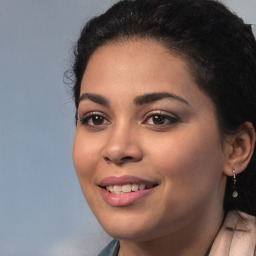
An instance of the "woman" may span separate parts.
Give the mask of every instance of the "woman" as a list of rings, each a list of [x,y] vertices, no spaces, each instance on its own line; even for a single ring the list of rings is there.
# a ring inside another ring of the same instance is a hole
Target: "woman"
[[[250,27],[218,2],[210,0],[130,0],[117,3],[104,14],[91,20],[84,28],[76,46],[73,70],[75,77],[73,90],[77,113],[77,125],[73,151],[74,164],[82,191],[92,211],[106,232],[115,239],[99,255],[173,255],[177,256],[192,255],[236,255],[254,255],[256,235],[255,221],[256,209],[256,173],[255,156],[256,98],[256,43]]]

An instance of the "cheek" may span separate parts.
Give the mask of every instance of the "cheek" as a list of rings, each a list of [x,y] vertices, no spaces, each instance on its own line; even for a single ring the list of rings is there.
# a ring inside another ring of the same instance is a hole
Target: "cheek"
[[[189,129],[189,132],[179,132],[163,136],[153,144],[158,143],[158,146],[155,145],[152,149],[150,156],[152,165],[155,165],[155,169],[162,175],[166,185],[166,189],[177,188],[178,193],[189,193],[196,190],[200,193],[208,186],[216,186],[216,182],[221,178],[222,170],[223,156],[220,143],[216,132],[216,136],[204,134],[199,130],[201,129]]]
[[[82,132],[78,130],[76,133],[73,146],[73,161],[74,165],[78,178],[79,181],[82,188],[83,192],[85,192],[84,189],[88,183],[92,183],[94,182],[92,178],[94,174],[97,167],[98,160],[100,153],[100,148],[98,142],[97,144],[97,140],[93,139],[89,136],[85,136]]]
[[[78,130],[76,133],[73,146],[73,161],[76,172],[81,189],[84,196],[88,204],[92,210],[97,208],[97,199],[95,202],[95,173],[98,167],[100,151],[99,145],[96,138],[92,140],[92,136],[85,136],[83,132]]]

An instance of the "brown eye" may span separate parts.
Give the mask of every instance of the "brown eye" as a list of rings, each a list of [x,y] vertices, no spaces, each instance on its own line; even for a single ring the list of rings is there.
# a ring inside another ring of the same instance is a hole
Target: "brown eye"
[[[103,117],[98,115],[95,115],[91,117],[91,121],[93,124],[94,125],[102,125],[104,122],[104,118]]]
[[[84,117],[85,118],[80,119],[80,122],[84,125],[90,126],[91,127],[102,126],[110,123],[109,122],[104,116],[103,116],[99,114],[95,114],[91,113],[93,114],[89,114]]]
[[[168,115],[158,114],[151,114],[153,115],[149,115],[146,120],[145,123],[151,125],[157,126],[161,126],[173,124],[178,122],[178,119],[174,117]]]
[[[153,115],[152,118],[152,122],[156,125],[161,125],[165,123],[166,119],[166,117],[165,116],[157,115]]]

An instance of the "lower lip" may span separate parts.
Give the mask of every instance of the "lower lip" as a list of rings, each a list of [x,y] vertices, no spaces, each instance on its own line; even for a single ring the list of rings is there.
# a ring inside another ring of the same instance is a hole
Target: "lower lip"
[[[133,192],[122,194],[113,194],[107,191],[106,189],[102,188],[101,189],[104,200],[110,205],[113,206],[128,206],[133,204],[150,194],[154,188],[153,186],[153,188],[142,190],[140,190]]]

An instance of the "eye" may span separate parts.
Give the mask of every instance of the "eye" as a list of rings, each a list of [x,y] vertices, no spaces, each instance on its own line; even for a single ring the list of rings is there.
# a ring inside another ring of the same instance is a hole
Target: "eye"
[[[77,119],[84,125],[86,125],[92,127],[102,126],[106,125],[110,123],[101,113],[96,113],[92,112],[87,114],[80,119]]]
[[[178,118],[173,117],[169,115],[157,113],[153,114],[151,114],[147,115],[146,120],[143,122],[150,125],[159,126],[163,126],[171,124],[176,123],[178,122]]]

